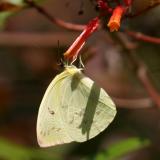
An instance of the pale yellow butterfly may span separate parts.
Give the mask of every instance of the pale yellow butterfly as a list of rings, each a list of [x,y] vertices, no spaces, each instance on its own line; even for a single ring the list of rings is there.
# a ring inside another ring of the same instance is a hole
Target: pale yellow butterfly
[[[105,91],[101,88],[96,85],[94,81],[87,77],[82,73],[81,69],[79,69],[74,66],[67,66],[63,72],[55,77],[47,89],[40,106],[38,115],[37,126],[37,137],[39,145],[42,147],[55,146],[53,145],[68,143],[73,141],[82,142],[86,141],[94,137],[104,130],[113,120],[116,114],[116,110],[115,105],[111,99]]]

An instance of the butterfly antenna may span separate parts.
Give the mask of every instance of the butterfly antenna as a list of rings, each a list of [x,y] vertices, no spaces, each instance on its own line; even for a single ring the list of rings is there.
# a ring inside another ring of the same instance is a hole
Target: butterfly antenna
[[[84,63],[83,63],[81,55],[79,55],[79,67],[81,68],[85,68]]]
[[[58,39],[58,50],[57,51],[58,55],[58,59],[61,59],[59,60],[58,61],[58,65],[62,66],[63,68],[64,66],[64,61],[61,54],[60,49],[60,43]]]
[[[60,55],[60,43],[58,39],[58,55]]]
[[[84,12],[84,2],[85,1],[81,0],[80,9],[78,13],[80,15],[82,15]]]

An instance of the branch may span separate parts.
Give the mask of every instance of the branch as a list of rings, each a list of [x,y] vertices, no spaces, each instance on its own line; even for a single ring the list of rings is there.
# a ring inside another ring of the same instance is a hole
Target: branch
[[[37,10],[38,12],[44,16],[53,23],[54,23],[59,26],[66,29],[71,30],[77,31],[81,31],[85,29],[86,25],[75,24],[67,22],[64,21],[58,18],[56,18],[49,14],[49,12],[42,7],[36,4],[34,1],[30,0],[24,0],[27,5],[28,3],[28,6],[33,8]]]
[[[146,66],[143,65],[145,64],[140,64],[139,67],[137,74],[138,77],[141,81],[143,85],[147,91],[148,93],[156,104],[157,104],[158,107],[160,107],[160,95],[154,87],[151,81],[151,79],[148,73]]]
[[[113,100],[119,109],[120,108],[135,109],[151,108],[153,105],[153,103],[150,98],[140,98],[136,99],[122,98],[113,97],[111,96]]]
[[[136,39],[141,41],[148,42],[156,44],[160,44],[160,38],[153,37],[143,34],[139,32],[130,31],[128,30],[123,31],[128,35]]]
[[[126,57],[129,61],[133,68],[132,68],[135,72],[137,76],[137,77],[140,81],[150,97],[151,97],[155,104],[159,107],[160,107],[160,95],[152,83],[151,79],[148,73],[148,70],[144,63],[139,59],[136,56],[130,49],[128,49],[123,40],[122,38],[121,40],[121,35],[119,34],[117,34],[117,38],[120,43],[123,46],[124,52],[128,53],[126,55]]]
[[[57,46],[58,39],[60,41],[60,45],[65,46],[67,46],[71,44],[74,38],[75,39],[79,34],[77,33],[69,32],[51,33],[47,32],[49,33],[28,33],[16,32],[12,33],[8,32],[2,32],[4,33],[0,33],[0,46],[7,46],[16,47],[14,46],[23,47],[52,47]]]

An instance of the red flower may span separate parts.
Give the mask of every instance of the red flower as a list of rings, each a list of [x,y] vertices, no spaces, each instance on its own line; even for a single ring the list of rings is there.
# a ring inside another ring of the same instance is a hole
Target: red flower
[[[75,61],[80,51],[84,45],[89,36],[98,28],[99,24],[99,18],[97,17],[95,18],[88,23],[88,24],[82,33],[77,38],[74,42],[64,54],[64,58],[67,60],[71,61],[71,62]]]
[[[112,15],[108,23],[108,27],[110,28],[110,32],[117,31],[119,30],[120,26],[121,19],[124,12],[124,7],[120,6],[117,6],[113,11]]]

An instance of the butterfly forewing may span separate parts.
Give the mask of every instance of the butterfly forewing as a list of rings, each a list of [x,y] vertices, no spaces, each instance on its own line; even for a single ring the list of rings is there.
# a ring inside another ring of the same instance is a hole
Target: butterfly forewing
[[[67,77],[66,73],[61,75],[59,75],[53,80],[47,89],[40,106],[38,115],[37,124],[37,137],[39,145],[43,147],[52,146],[57,144],[61,144],[70,142],[72,141],[68,135],[65,129],[64,122],[64,120],[59,110],[60,108],[59,107],[61,100],[61,92],[60,87],[61,89],[61,83],[65,77]]]

